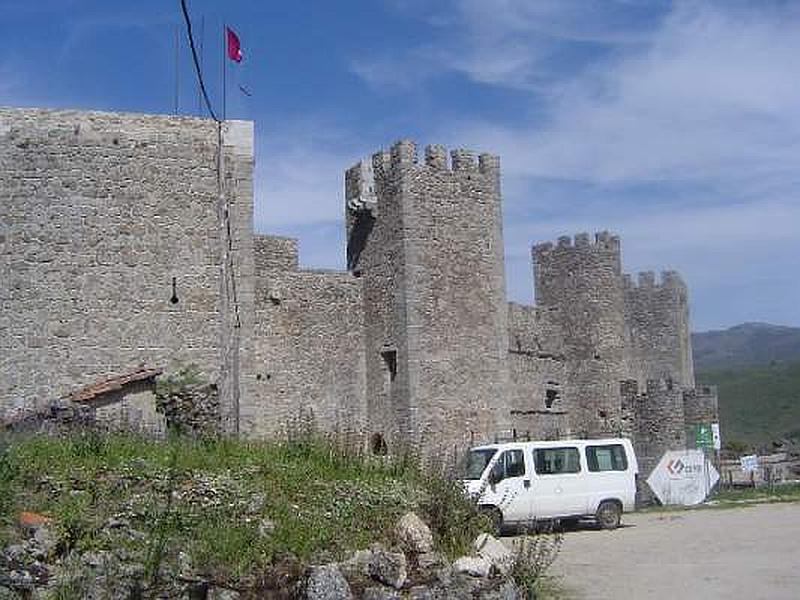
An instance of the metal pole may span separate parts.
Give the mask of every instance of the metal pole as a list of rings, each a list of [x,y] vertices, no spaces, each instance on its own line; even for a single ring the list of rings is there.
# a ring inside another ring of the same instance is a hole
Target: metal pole
[[[175,78],[174,101],[174,114],[177,115],[179,106],[179,29],[178,25],[175,25],[174,34],[175,65]]]
[[[222,94],[223,98],[222,119],[224,122],[226,119],[226,99],[227,89],[226,85],[227,49],[227,39],[226,30],[227,26],[223,22],[222,35],[223,33],[222,46]]]
[[[200,31],[200,56],[199,58],[200,70],[202,74],[204,59],[204,31],[205,19],[204,14],[201,18]],[[202,92],[198,84],[197,106],[198,116],[203,116],[203,111]]]

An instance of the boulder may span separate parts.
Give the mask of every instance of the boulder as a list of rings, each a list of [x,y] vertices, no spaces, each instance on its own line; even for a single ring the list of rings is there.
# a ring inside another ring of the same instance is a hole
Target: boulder
[[[472,556],[465,556],[456,560],[452,565],[454,572],[466,574],[475,577],[486,577],[489,575],[491,568],[491,563],[484,558]]]
[[[220,587],[213,586],[208,589],[206,600],[239,600],[240,594],[236,591]]]
[[[339,569],[336,565],[325,565],[312,568],[307,581],[306,590],[306,600],[351,600],[353,597],[349,585]]]
[[[358,550],[346,561],[338,565],[349,580],[367,578],[379,582],[397,589],[401,588],[407,579],[408,567],[405,555],[401,553],[390,552],[378,546],[376,546],[369,550]]]
[[[446,559],[441,555],[434,552],[419,554],[416,558],[417,569],[422,573],[432,573],[439,569],[448,565]]]
[[[486,560],[502,575],[507,575],[512,569],[514,560],[514,556],[511,550],[498,539],[487,533],[483,533],[476,538],[473,545],[477,555]]]
[[[369,563],[369,576],[373,579],[396,589],[401,589],[406,580],[407,576],[407,564],[405,555],[401,553],[388,552],[388,551],[378,549],[372,551]]]
[[[365,589],[362,596],[362,600],[402,600],[402,597],[393,589],[380,586],[374,586]]]
[[[408,512],[400,519],[395,528],[395,535],[403,549],[410,553],[417,554],[430,553],[433,549],[433,536],[428,526],[413,512]]]
[[[510,581],[505,581],[497,585],[482,590],[477,597],[481,600],[522,600],[523,596],[516,585]]]

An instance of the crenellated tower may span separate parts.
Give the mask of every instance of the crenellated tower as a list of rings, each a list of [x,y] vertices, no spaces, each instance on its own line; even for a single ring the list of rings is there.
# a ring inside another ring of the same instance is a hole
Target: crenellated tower
[[[680,386],[691,388],[695,386],[690,334],[688,296],[687,287],[678,273],[674,271],[664,271],[661,275],[661,281],[657,281],[654,272],[640,272],[636,284],[628,274],[623,279],[626,344],[626,360],[629,376],[643,386],[648,379],[668,379]]]
[[[345,184],[349,270],[364,280],[365,342],[367,366],[367,396],[369,425],[375,451],[385,444],[391,452],[404,445],[414,448],[450,448],[489,438],[508,426],[508,345],[499,164],[496,156],[454,149],[449,160],[444,146],[427,146],[424,161],[418,161],[415,144],[403,141],[348,170]]]
[[[536,244],[532,250],[536,302],[538,306],[552,310],[562,332],[565,367],[564,399],[569,413],[570,434],[585,437],[618,434],[622,428],[619,384],[624,372],[624,328],[619,237],[601,231],[593,240],[585,232],[574,237],[561,236],[555,245],[551,243]]]

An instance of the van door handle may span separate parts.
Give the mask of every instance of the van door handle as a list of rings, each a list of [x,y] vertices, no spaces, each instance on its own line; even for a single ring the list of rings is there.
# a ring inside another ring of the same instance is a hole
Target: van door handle
[[[531,483],[530,480],[524,480],[523,482],[524,488],[529,488]]]

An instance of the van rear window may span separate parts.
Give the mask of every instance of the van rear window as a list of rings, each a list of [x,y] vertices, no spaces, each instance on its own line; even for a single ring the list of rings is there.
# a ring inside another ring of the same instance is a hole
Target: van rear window
[[[628,469],[627,460],[624,448],[621,444],[610,444],[608,445],[586,446],[586,456],[589,471],[593,472],[614,471],[624,471]]]
[[[562,448],[546,448],[534,450],[534,458],[536,473],[540,475],[571,473],[576,473],[580,472],[580,463],[578,449],[573,447],[566,447]]]

